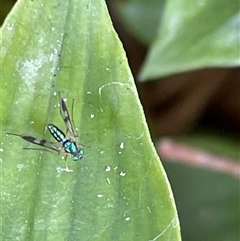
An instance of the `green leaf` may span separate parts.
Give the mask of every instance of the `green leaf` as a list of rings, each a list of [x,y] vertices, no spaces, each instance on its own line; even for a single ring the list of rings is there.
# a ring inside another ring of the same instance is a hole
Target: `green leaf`
[[[140,41],[144,41],[150,37],[156,37],[152,34],[154,30],[158,32],[157,38],[152,39],[152,45],[149,53],[140,73],[140,80],[153,79],[179,72],[209,67],[228,67],[239,66],[239,34],[240,18],[239,3],[233,0],[220,2],[216,0],[209,1],[205,0],[198,2],[185,0],[176,2],[174,1],[167,1],[163,15],[161,6],[157,7],[156,2],[153,0],[147,2],[143,0],[136,1],[134,0],[124,6],[124,14],[126,21],[134,33],[140,37]],[[156,10],[152,12],[153,16],[150,18],[144,18],[146,24],[139,24],[139,18],[148,12],[153,6]],[[154,28],[156,25],[156,18],[159,22],[158,29]],[[144,4],[149,6],[145,8],[138,8]],[[152,24],[153,28],[149,28]]]
[[[1,51],[2,101],[1,110],[2,115],[1,160],[1,223],[3,240],[82,240],[180,240],[180,228],[172,193],[165,173],[152,143],[132,76],[121,44],[112,26],[104,1],[40,1],[26,1],[22,0],[17,2],[1,29]],[[71,100],[75,99],[73,117],[75,125],[79,130],[79,143],[83,143],[85,154],[81,161],[73,162],[70,156],[67,160],[67,165],[72,172],[64,172],[65,164],[60,155],[43,151],[29,150],[22,150],[22,148],[39,148],[17,136],[5,135],[6,132],[17,133],[25,133],[52,141],[53,137],[44,128],[47,123],[55,123],[60,129],[65,130],[64,123],[59,113],[58,91],[67,99],[66,105],[71,113]]]

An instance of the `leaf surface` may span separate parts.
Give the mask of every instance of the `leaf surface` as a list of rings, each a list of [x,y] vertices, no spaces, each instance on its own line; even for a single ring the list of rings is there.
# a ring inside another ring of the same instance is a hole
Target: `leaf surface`
[[[22,0],[17,2],[1,29],[2,102],[1,108],[2,118],[2,127],[1,192],[3,240],[74,240],[180,240],[180,229],[173,197],[167,178],[151,140],[142,109],[130,70],[121,44],[112,26],[104,1],[40,1],[26,1]],[[52,151],[21,150],[23,148],[35,148],[39,147],[14,136],[8,135],[4,133],[25,133],[54,142],[53,138],[45,128],[46,124],[53,123],[65,132],[64,123],[59,112],[58,91],[65,99],[70,113],[74,98],[73,119],[79,133],[78,141],[83,144],[85,154],[81,161],[73,162],[70,156],[65,164],[60,155]],[[64,171],[66,163],[72,172]]]

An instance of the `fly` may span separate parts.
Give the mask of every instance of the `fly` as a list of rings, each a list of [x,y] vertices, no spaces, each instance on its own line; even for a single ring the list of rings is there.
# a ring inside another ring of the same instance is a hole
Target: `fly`
[[[60,95],[60,91],[59,93],[59,94],[60,113],[63,119],[67,129],[66,134],[62,131],[56,126],[52,124],[47,124],[47,127],[50,132],[55,139],[55,140],[61,144],[61,146],[57,146],[56,143],[48,141],[44,139],[40,139],[28,134],[24,134],[6,133],[9,135],[13,135],[18,136],[27,141],[34,144],[50,149],[59,153],[62,152],[67,154],[68,155],[72,156],[73,160],[77,161],[83,158],[84,152],[82,148],[82,145],[78,145],[75,138],[77,137],[77,132],[72,120],[71,119],[66,105],[64,100]],[[46,151],[48,149],[27,148],[23,148],[25,149],[40,150],[44,150]],[[69,138],[65,135],[69,132],[70,133],[70,137]],[[72,114],[73,112],[73,106],[74,102],[73,100],[72,107]]]

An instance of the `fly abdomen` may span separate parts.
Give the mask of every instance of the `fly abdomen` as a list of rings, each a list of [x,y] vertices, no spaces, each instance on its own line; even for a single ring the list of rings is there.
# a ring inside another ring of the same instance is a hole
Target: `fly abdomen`
[[[52,135],[58,142],[63,143],[66,139],[66,137],[64,133],[56,126],[52,124],[48,124],[47,127],[50,132]]]

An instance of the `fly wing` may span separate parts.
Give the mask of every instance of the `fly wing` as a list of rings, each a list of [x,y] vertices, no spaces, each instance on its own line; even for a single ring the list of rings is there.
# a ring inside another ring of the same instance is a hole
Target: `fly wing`
[[[60,106],[60,112],[65,124],[68,131],[75,137],[77,136],[77,134],[72,121],[69,114],[67,107],[64,100],[63,99],[60,95],[60,94],[59,92]]]
[[[44,139],[39,139],[33,136],[31,136],[26,134],[23,134],[19,135],[21,138],[31,143],[41,146],[48,148],[55,151],[60,152],[61,150],[62,149],[57,146],[56,146],[52,143]]]

